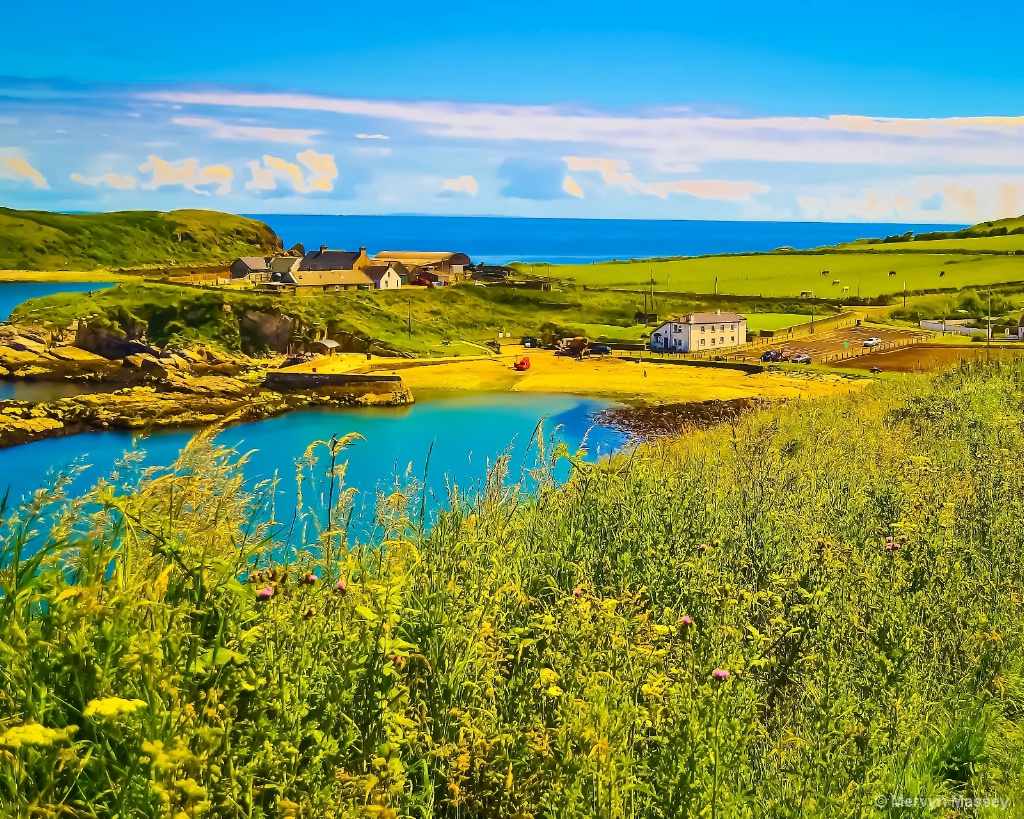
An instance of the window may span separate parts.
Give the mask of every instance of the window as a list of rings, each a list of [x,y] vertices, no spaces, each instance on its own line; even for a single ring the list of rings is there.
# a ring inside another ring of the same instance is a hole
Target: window
[[[702,338],[700,341],[701,346],[705,345],[706,339]]]
[[[733,335],[734,336],[730,336],[730,342],[735,342],[735,336]]]
[[[715,344],[715,340],[713,336],[711,339],[711,345],[713,345]]]
[[[723,335],[720,339],[720,343],[724,343],[725,340]]]
[[[705,332],[707,328],[706,327],[705,325],[701,325],[701,332]]]

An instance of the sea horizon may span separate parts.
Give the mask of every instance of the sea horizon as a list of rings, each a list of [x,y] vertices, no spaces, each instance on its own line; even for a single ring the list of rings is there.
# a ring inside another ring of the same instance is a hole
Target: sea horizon
[[[526,263],[586,263],[610,260],[764,252],[787,246],[799,250],[897,234],[960,229],[966,225],[892,222],[829,222],[757,220],[720,220],[550,217],[466,216],[414,214],[362,215],[272,214],[241,214],[265,222],[281,237],[286,249],[299,242],[308,250],[324,244],[337,249],[355,249],[365,245],[372,253],[381,250],[453,250],[467,253],[473,260],[491,264]]]

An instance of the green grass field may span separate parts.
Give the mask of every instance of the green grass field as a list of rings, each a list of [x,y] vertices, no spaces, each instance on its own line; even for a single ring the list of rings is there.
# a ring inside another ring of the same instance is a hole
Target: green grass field
[[[566,484],[556,482],[542,442],[531,488],[503,474],[504,458],[475,495],[458,486],[435,525],[422,524],[423,490],[407,476],[378,498],[378,525],[366,543],[346,531],[352,495],[343,489],[344,444],[313,443],[295,470],[282,462],[281,473],[301,481],[300,508],[293,521],[294,492],[247,480],[233,454],[200,437],[171,470],[127,467],[76,503],[68,503],[65,481],[1,515],[0,551],[0,814],[12,817],[215,817],[226,819],[489,819],[494,816],[551,819],[874,819],[1019,816],[1024,782],[1024,475],[1024,364],[967,365],[938,375],[890,378],[845,397],[770,408],[702,432],[661,440],[599,464],[577,460]],[[947,809],[956,799],[998,799],[996,809]],[[282,542],[292,525],[306,536],[300,551]],[[276,527],[256,524],[275,505],[282,514]],[[943,808],[893,806],[892,796]]]
[[[811,291],[819,299],[850,297],[874,298],[880,295],[902,293],[904,285],[911,291],[986,285],[993,282],[1024,281],[1024,256],[908,253],[863,253],[841,251],[825,254],[784,253],[755,255],[706,257],[658,261],[611,262],[582,265],[558,265],[551,268],[552,276],[572,280],[577,284],[597,287],[642,289],[648,286],[653,274],[656,290],[685,293],[724,294],[772,297],[799,297],[802,292]]]
[[[653,277],[656,289],[670,292],[794,298],[809,292],[819,299],[861,298],[868,299],[910,291],[930,291],[1024,281],[1024,217],[976,225],[953,233],[924,234],[909,241],[862,240],[833,247],[802,251],[775,251],[756,254],[604,262],[581,265],[555,265],[548,268],[551,275],[587,286],[609,288],[641,288],[650,286]]]
[[[353,292],[289,298],[246,291],[204,290],[189,287],[132,282],[86,294],[58,294],[24,303],[13,312],[16,321],[66,327],[82,315],[127,330],[144,326],[152,342],[177,344],[212,343],[229,350],[251,349],[258,341],[241,330],[239,318],[248,310],[293,316],[299,321],[295,340],[315,339],[326,332],[350,334],[396,350],[442,354],[477,354],[481,350],[457,342],[479,342],[496,339],[499,331],[515,335],[555,336],[583,334],[595,339],[604,336],[613,341],[637,340],[650,329],[633,323],[635,313],[644,306],[643,295],[585,291],[555,292],[461,286],[450,288],[407,288],[397,291]],[[764,312],[772,305],[730,304],[717,305],[749,316],[751,329],[773,329],[807,320],[801,314]],[[683,298],[658,298],[657,309],[663,317],[709,308],[702,302]]]

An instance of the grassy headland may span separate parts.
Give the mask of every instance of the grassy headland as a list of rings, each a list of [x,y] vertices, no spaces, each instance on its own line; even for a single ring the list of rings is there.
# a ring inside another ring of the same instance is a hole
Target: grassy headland
[[[244,482],[233,457],[199,440],[174,471],[115,478],[47,526],[64,484],[5,517],[0,537],[0,674],[0,800],[13,814],[265,817],[804,817],[841,818],[908,815],[889,795],[905,799],[1007,799],[1012,808],[948,815],[1013,815],[1024,786],[1024,636],[1024,474],[1017,463],[1024,444],[1024,365],[1004,365],[880,382],[852,396],[758,412],[721,427],[647,446],[603,464],[578,463],[566,486],[556,486],[541,469],[535,490],[503,487],[500,473],[477,498],[457,498],[430,531],[423,531],[417,487],[381,499],[380,528],[371,544],[354,544],[344,535],[348,496],[338,484],[340,447],[312,447],[300,470],[310,504],[294,525],[305,528],[309,552],[282,548],[279,528],[254,525],[270,495]]]
[[[218,212],[201,210],[181,210],[169,212],[132,211],[94,214],[65,214],[0,208],[0,269],[51,271],[81,271],[102,268],[128,268],[158,265],[180,266],[229,262],[238,256],[271,254],[281,250],[281,241],[268,226],[256,220]]]
[[[289,298],[246,291],[206,290],[183,286],[142,283],[127,283],[91,293],[59,294],[29,301],[14,310],[12,321],[65,327],[81,316],[130,332],[144,326],[151,341],[160,344],[213,343],[227,350],[260,349],[260,339],[248,331],[241,319],[247,311],[294,317],[296,340],[313,339],[327,333],[394,350],[438,354],[478,354],[480,342],[496,339],[499,331],[517,335],[586,335],[595,339],[605,335],[611,340],[639,340],[646,328],[634,324],[634,314],[645,306],[642,294],[593,293],[580,291],[546,292],[496,287],[406,288],[396,291],[362,291]],[[794,314],[803,308],[796,300],[734,303],[722,298],[716,305],[745,311],[755,328],[763,318],[765,324],[777,325],[776,311]],[[706,309],[709,301],[666,296],[658,299],[657,310],[665,316],[695,309]],[[798,314],[791,323],[803,320]]]

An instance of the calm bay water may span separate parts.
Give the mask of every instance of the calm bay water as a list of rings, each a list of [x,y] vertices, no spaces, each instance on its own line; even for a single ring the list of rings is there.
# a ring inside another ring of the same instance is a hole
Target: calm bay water
[[[492,217],[265,215],[253,215],[271,226],[282,238],[286,248],[300,241],[308,251],[325,244],[332,248],[353,250],[365,245],[371,254],[383,250],[449,250],[465,252],[475,261],[499,264],[515,261],[532,262],[583,262],[648,257],[765,251],[784,246],[805,249],[868,237],[958,228],[962,225],[939,226],[933,225],[854,223],[691,221],[647,220],[536,219]]]
[[[29,299],[42,297],[56,293],[73,292],[88,292],[113,286],[114,282],[0,282],[0,320],[6,320],[16,306]]]
[[[371,521],[377,490],[392,491],[396,475],[421,479],[430,456],[426,484],[435,504],[446,500],[451,482],[466,490],[483,480],[495,458],[509,451],[511,476],[515,480],[536,461],[535,432],[540,423],[546,436],[553,433],[573,450],[585,440],[591,457],[608,454],[627,442],[623,433],[594,425],[590,415],[607,406],[607,402],[570,396],[504,393],[498,394],[446,394],[416,403],[412,407],[309,410],[230,428],[218,435],[217,442],[252,454],[244,472],[253,482],[281,475],[281,493],[278,503],[278,520],[288,519],[295,502],[295,462],[312,442],[355,432],[364,437],[342,455],[348,462],[346,485],[357,488],[356,517],[361,529]],[[46,440],[0,451],[0,489],[10,485],[13,501],[45,484],[48,476],[76,461],[90,466],[72,486],[77,495],[110,473],[125,451],[133,448],[132,435],[124,432],[101,432]],[[193,433],[187,430],[154,434],[139,442],[147,465],[170,465]]]

